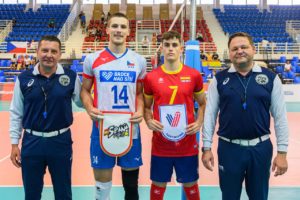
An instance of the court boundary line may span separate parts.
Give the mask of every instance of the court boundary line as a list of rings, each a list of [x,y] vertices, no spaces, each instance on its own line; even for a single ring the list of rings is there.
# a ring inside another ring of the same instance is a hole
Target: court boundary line
[[[10,157],[10,154],[8,154],[8,155],[0,159],[0,163],[1,163],[6,160],[6,159]]]
[[[298,186],[270,186],[269,189],[272,188],[291,188],[300,189],[300,185]],[[12,187],[19,188],[23,187],[23,185],[0,185],[0,188]],[[72,187],[76,188],[81,187],[93,187],[96,185],[72,185]],[[220,187],[220,185],[198,185],[201,187]],[[181,187],[181,185],[167,185],[167,187]],[[152,185],[140,185],[137,187],[149,187]],[[54,187],[51,185],[44,185],[44,187],[50,188]],[[111,185],[114,187],[123,187],[123,185]]]

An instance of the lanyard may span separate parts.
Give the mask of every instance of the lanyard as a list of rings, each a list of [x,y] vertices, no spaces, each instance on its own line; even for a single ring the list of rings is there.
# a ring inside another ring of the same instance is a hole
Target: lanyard
[[[246,84],[241,80],[240,76],[236,73],[237,76],[244,89],[244,98],[242,98],[242,106],[245,111],[247,108],[247,91],[248,85],[252,77],[252,72],[250,75],[246,83]]]
[[[43,118],[46,119],[47,117],[47,99],[48,93],[45,89],[44,86],[41,85],[39,80],[37,81],[43,93],[44,97],[44,107]]]

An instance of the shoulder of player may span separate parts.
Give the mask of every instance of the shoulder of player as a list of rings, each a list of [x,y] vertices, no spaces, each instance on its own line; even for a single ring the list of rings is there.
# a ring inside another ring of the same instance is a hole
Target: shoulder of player
[[[94,52],[94,53],[87,54],[86,58],[84,59],[87,60],[88,60],[92,62],[96,60],[100,55],[101,53],[105,51],[105,49],[102,49],[102,50]]]

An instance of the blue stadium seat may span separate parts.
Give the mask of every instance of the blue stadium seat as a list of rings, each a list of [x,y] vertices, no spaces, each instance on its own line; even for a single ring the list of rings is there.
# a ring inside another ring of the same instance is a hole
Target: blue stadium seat
[[[294,79],[294,84],[300,84],[300,77],[296,76]]]

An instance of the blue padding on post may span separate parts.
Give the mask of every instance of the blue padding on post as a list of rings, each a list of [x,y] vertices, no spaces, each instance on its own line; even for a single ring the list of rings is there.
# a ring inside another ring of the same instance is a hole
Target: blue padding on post
[[[185,55],[185,62],[184,64],[193,68],[199,71],[200,74],[202,71],[202,63],[200,57],[200,44],[198,40],[190,40],[186,42]],[[187,200],[184,190],[182,186],[181,198],[183,200]],[[197,140],[198,144],[199,143],[200,137],[200,135],[198,131],[196,134]],[[195,104],[195,108],[198,108],[198,104],[196,102]],[[197,113],[194,114],[197,116]]]

